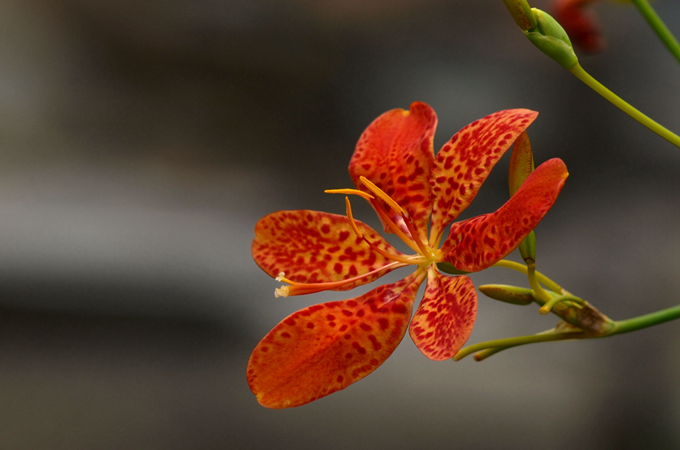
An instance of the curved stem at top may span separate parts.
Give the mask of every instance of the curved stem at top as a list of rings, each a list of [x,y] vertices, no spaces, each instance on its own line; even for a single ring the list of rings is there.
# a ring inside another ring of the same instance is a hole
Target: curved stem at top
[[[596,80],[581,67],[577,62],[569,71],[583,82],[620,109],[655,133],[680,148],[680,136],[677,135],[642,113],[619,97]]]
[[[631,0],[659,38],[678,61],[680,63],[680,44],[658,15],[656,13],[647,0]]]

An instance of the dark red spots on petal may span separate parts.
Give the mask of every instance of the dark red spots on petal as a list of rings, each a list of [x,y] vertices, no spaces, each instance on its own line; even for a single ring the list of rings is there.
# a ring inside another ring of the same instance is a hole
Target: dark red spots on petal
[[[407,308],[402,304],[401,303],[397,303],[392,306],[392,312],[394,312],[400,314],[404,314],[408,312]]]
[[[367,350],[357,342],[356,341],[352,343],[352,347],[357,350],[358,353],[363,355],[367,353]]]

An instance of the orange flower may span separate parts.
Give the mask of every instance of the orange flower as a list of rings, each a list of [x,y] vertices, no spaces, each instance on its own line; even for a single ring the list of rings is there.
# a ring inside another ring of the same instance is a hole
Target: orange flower
[[[346,196],[347,217],[314,211],[280,211],[262,218],[256,226],[252,252],[256,263],[271,276],[288,284],[276,290],[276,296],[301,295],[327,290],[344,290],[366,284],[399,267],[414,266],[415,271],[400,281],[378,287],[359,297],[316,305],[297,311],[278,324],[255,348],[248,363],[247,378],[261,405],[276,408],[299,406],[342,389],[371,373],[391,355],[409,328],[411,338],[424,355],[433,360],[451,359],[469,338],[476,316],[477,295],[468,276],[445,276],[437,270],[437,263],[448,262],[463,274],[486,269],[510,253],[533,230],[554,203],[568,175],[564,162],[552,158],[537,168],[505,205],[495,212],[454,223],[442,247],[438,248],[445,228],[469,205],[497,161],[536,117],[538,113],[521,109],[496,112],[461,129],[435,156],[432,143],[437,121],[434,111],[425,103],[413,103],[408,111],[396,109],[379,116],[362,134],[348,168],[357,189],[341,189],[327,192],[361,196],[372,204],[387,232],[396,234],[416,253],[408,255],[398,251],[369,226],[353,219],[350,203]],[[427,285],[422,301],[411,320],[417,289],[427,277]]]

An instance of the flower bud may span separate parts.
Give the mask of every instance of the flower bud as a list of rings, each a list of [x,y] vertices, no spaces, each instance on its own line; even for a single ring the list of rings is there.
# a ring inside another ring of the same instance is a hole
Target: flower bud
[[[532,294],[532,290],[515,286],[494,284],[479,286],[478,290],[487,296],[493,299],[504,302],[517,305],[526,305],[531,304],[534,300]]]
[[[570,69],[578,63],[578,59],[573,50],[573,47],[567,34],[557,21],[548,14],[533,7],[532,11],[538,25],[535,30],[523,31],[530,41],[542,51],[560,64],[566,69]]]

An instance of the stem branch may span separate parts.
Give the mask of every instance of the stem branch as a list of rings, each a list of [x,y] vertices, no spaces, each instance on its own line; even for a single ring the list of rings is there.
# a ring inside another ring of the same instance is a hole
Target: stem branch
[[[667,48],[680,63],[680,45],[677,40],[661,19],[656,13],[647,0],[631,0],[636,7],[647,22]]]
[[[527,266],[513,261],[507,260],[501,260],[494,264],[493,263],[493,267],[502,267],[514,270],[528,275],[529,271]],[[562,288],[555,282],[546,276],[537,271],[535,273],[537,280],[553,291],[560,294],[564,292]]]
[[[678,305],[673,307],[637,317],[620,321],[616,321],[613,330],[609,335],[621,334],[639,330],[673,320],[680,318],[680,305]]]
[[[680,137],[666,128],[662,126],[630,105],[596,80],[583,69],[578,62],[568,70],[583,82],[620,109],[655,133],[662,137],[676,146],[680,148]]]

